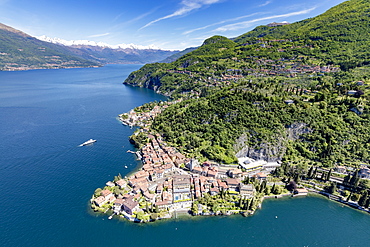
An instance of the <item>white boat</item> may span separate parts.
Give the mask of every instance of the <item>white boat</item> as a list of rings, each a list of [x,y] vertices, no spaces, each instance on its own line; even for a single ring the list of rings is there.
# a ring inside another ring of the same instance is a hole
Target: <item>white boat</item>
[[[79,145],[79,146],[83,146],[91,144],[95,142],[96,142],[96,140],[90,139],[89,140]]]

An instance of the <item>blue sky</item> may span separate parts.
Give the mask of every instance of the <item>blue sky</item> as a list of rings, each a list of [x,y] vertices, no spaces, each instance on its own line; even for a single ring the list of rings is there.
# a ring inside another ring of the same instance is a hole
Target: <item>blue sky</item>
[[[254,27],[272,22],[280,22],[284,21],[293,22],[316,16],[345,0],[209,0],[0,0],[0,22],[35,36],[45,35],[51,37],[56,37],[68,40],[90,40],[98,42],[103,42],[113,45],[124,43],[132,43],[140,45],[149,45],[153,44],[163,49],[183,49],[188,47],[201,45],[205,39],[214,35],[222,35],[230,38],[238,36],[253,29]]]

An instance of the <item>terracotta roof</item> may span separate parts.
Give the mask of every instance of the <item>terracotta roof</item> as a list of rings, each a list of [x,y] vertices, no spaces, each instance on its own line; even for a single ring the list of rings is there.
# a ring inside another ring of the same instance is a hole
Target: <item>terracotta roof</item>
[[[124,201],[123,199],[116,199],[114,202],[114,204],[121,204],[122,205]]]
[[[231,178],[227,178],[226,181],[226,183],[230,186],[237,186],[239,184],[240,180]]]
[[[164,201],[159,201],[155,202],[155,205],[159,206],[163,206],[171,204],[170,203],[170,202],[166,200]]]
[[[190,176],[188,175],[175,175],[177,176],[173,176],[173,185],[189,184],[190,184]]]
[[[123,203],[123,205],[131,210],[132,210],[139,204],[135,201],[131,200],[125,200]]]
[[[304,188],[299,188],[295,190],[299,193],[308,193],[308,190]]]
[[[97,197],[94,201],[95,203],[99,205],[103,203],[104,201],[105,203],[105,198],[102,196]]]
[[[121,179],[115,182],[117,185],[122,187],[122,186],[126,185],[126,181],[123,179]]]
[[[101,193],[101,194],[103,197],[107,197],[108,195],[112,194],[112,192],[108,190],[103,190]]]

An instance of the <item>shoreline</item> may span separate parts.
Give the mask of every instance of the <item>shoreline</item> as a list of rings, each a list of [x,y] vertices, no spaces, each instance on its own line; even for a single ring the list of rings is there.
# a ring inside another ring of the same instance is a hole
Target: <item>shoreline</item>
[[[136,155],[142,163],[137,169],[123,178],[117,175],[113,181],[108,181],[105,187],[96,190],[90,201],[91,209],[106,214],[110,214],[109,219],[117,216],[135,222],[151,222],[163,219],[177,218],[178,213],[193,216],[207,216],[241,214],[245,216],[253,215],[257,209],[261,209],[264,199],[280,199],[288,196],[295,197],[310,194],[324,195],[330,200],[336,201],[356,209],[370,213],[370,211],[360,208],[357,203],[343,201],[339,196],[333,196],[322,190],[310,189],[309,185],[294,188],[294,192],[286,190],[287,182],[283,183],[284,179],[264,174],[263,171],[270,174],[271,170],[265,170],[262,166],[257,170],[243,172],[238,168],[241,166],[231,166],[219,164],[212,161],[207,161],[201,164],[198,160],[184,156],[174,147],[169,146],[158,133],[152,132],[150,126],[153,119],[171,104],[180,101],[171,102],[151,103],[152,108],[143,110],[143,106],[136,108],[139,112],[132,110],[128,113],[120,114],[118,120],[124,125],[138,127],[130,138],[130,142],[134,144],[137,149],[136,151],[126,151]]]
[[[86,66],[68,67],[57,67],[59,68],[52,67],[48,68],[44,67],[28,68],[17,68],[1,69],[0,71],[9,72],[24,71],[41,70],[51,70],[68,69],[72,69],[89,68],[95,68],[104,67],[104,65],[100,65],[96,66]]]
[[[108,181],[105,187],[96,191],[90,200],[91,208],[95,211],[118,215],[134,222],[150,222],[161,219],[176,218],[179,213],[191,216],[226,215],[236,214],[251,215],[260,207],[265,195],[262,189],[268,187],[267,194],[273,185],[267,186],[266,175],[261,173],[261,178],[254,177],[249,183],[242,180],[252,177],[256,172],[243,172],[236,166],[223,165],[208,161],[201,164],[198,160],[184,156],[175,148],[168,145],[159,134],[150,132],[150,124],[154,117],[171,104],[179,102],[166,102],[155,105],[151,110],[138,113],[132,110],[128,113],[120,114],[118,118],[122,124],[131,126],[140,126],[131,137],[130,142],[134,143],[138,150],[129,152],[135,154],[143,162],[137,169],[123,178],[118,176],[112,181]],[[206,203],[202,202],[205,196],[211,200],[224,200],[219,209],[212,208]],[[285,196],[290,195],[281,185],[277,185],[278,191],[270,197],[280,197],[281,192]],[[137,143],[136,138],[144,137],[144,143]]]

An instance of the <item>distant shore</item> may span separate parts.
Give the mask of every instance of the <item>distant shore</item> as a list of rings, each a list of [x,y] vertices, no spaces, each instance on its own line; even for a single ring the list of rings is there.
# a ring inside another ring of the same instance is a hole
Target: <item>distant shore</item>
[[[105,65],[100,65],[102,66],[73,66],[49,67],[16,67],[4,68],[0,69],[0,71],[24,71],[35,70],[39,70],[62,69],[67,69],[84,68],[95,68],[102,67]]]

